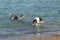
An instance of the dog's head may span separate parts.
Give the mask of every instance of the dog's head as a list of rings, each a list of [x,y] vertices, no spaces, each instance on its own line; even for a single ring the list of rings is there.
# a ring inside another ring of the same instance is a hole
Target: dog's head
[[[35,19],[34,18],[33,23],[37,23],[37,19]]]
[[[35,17],[33,21],[33,23],[39,23],[40,21],[39,17]]]

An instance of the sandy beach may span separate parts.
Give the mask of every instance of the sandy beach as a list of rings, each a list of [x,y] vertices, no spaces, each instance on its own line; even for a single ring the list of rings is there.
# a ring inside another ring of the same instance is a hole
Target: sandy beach
[[[58,34],[54,35],[26,35],[20,36],[10,37],[4,38],[0,38],[0,40],[60,40],[60,35],[56,35]]]

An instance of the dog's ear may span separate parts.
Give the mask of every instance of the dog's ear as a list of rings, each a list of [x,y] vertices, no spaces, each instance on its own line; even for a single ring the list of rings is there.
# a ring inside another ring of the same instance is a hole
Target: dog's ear
[[[37,19],[35,19],[34,18],[33,23],[37,23]]]

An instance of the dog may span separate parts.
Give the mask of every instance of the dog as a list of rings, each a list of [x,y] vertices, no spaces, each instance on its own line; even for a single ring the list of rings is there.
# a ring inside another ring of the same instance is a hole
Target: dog
[[[43,19],[39,17],[35,17],[33,20],[33,25],[37,25],[36,26],[40,24],[40,25],[44,23]]]
[[[11,15],[11,19],[14,20],[20,20],[24,19],[25,16],[23,15],[19,16],[15,16]]]

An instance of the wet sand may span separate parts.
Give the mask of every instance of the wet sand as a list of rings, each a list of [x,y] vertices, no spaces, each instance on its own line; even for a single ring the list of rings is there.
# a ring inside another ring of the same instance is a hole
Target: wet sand
[[[60,35],[22,35],[24,36],[20,36],[10,37],[4,38],[0,38],[0,40],[60,40]]]

